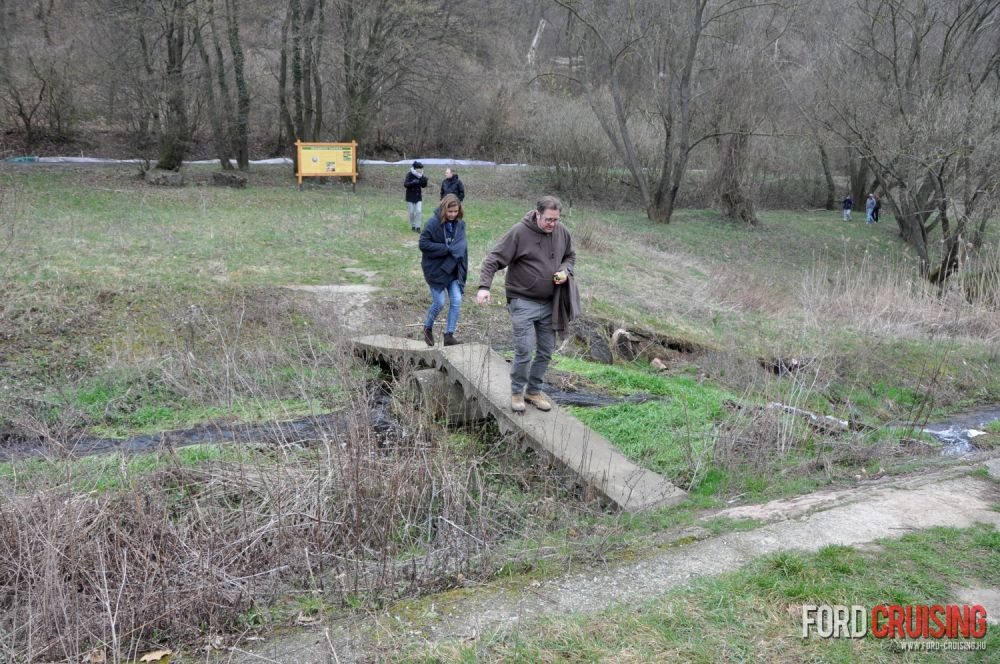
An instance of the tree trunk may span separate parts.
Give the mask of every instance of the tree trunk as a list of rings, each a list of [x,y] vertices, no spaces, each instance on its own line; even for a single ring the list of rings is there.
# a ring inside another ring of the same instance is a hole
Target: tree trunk
[[[289,142],[301,141],[305,142],[314,141],[318,138],[323,124],[321,96],[322,90],[319,72],[319,41],[323,38],[324,6],[323,0],[306,0],[305,11],[300,0],[289,0],[288,12],[282,25],[279,76],[279,105],[281,117],[288,134]],[[292,107],[288,103],[288,66],[291,59],[291,89]],[[293,168],[297,169],[297,151],[293,161]]]
[[[930,264],[927,243],[927,233],[925,225],[926,220],[931,213],[916,201],[910,193],[902,191],[898,201],[892,204],[897,213],[897,221],[903,239],[914,248],[918,255],[920,272],[922,276],[927,277],[930,272]]]
[[[822,143],[818,143],[818,147],[826,185],[826,193],[825,210],[836,210],[836,189],[833,174],[830,165],[830,161],[825,147]]]
[[[372,115],[375,78],[379,73],[371,59],[377,55],[373,51],[377,50],[385,39],[384,29],[380,22],[370,26],[366,24],[365,18],[361,13],[366,9],[359,9],[355,0],[346,0],[339,5],[342,39],[342,49],[341,56],[343,65],[344,87],[343,112],[346,118],[343,124],[345,140],[358,140],[367,133]],[[426,131],[428,126],[424,125],[421,130]],[[380,11],[383,7],[378,7],[375,11]]]
[[[314,73],[314,39],[315,35],[313,21],[316,5],[315,0],[305,0],[302,18],[301,37],[301,72],[300,83],[302,90],[301,98],[303,106],[301,116],[301,125],[299,129],[300,140],[313,140],[312,132],[315,122],[315,114],[316,110],[314,102],[313,85],[315,80]]]
[[[323,110],[323,89],[321,72],[322,46],[324,42],[325,16],[324,0],[316,0],[315,23],[315,30],[312,41],[311,56],[312,61],[311,70],[313,81],[312,80],[313,100],[312,104],[314,111],[311,132],[312,140],[319,140],[322,136],[322,128],[324,123]]]
[[[982,214],[979,223],[974,232],[971,241],[972,247],[977,251],[982,249],[985,239],[986,229],[989,219],[989,214]]]
[[[181,166],[188,147],[189,133],[184,86],[184,44],[186,28],[185,9],[183,0],[173,0],[167,10],[165,37],[167,52],[166,85],[167,95],[166,114],[160,142],[159,158],[156,168],[163,170],[178,170]]]
[[[245,72],[245,58],[239,32],[239,15],[238,0],[226,0],[226,12],[228,39],[233,59],[233,70],[237,93],[237,111],[234,144],[237,155],[238,168],[243,171],[248,170],[249,164],[248,133],[250,105],[250,94]]]
[[[213,83],[213,67],[207,50],[204,45],[200,22],[196,13],[195,25],[192,31],[193,40],[202,62],[204,70],[202,78],[202,86],[208,106],[209,117],[212,130],[212,143],[223,170],[233,170],[229,152],[230,148],[223,109],[216,99],[215,90]]]
[[[687,45],[683,58],[683,69],[675,90],[669,82],[662,87],[658,96],[660,112],[665,131],[663,166],[653,199],[653,215],[647,207],[647,215],[651,220],[661,223],[670,223],[675,208],[681,182],[686,175],[687,164],[691,147],[691,128],[692,120],[691,89],[695,63],[704,26],[703,22],[705,2],[694,2]],[[662,57],[658,62],[659,78],[665,78],[667,65]],[[674,117],[680,122],[676,147],[673,143]]]
[[[652,221],[659,223],[669,224],[672,219],[672,215],[675,210],[677,195],[679,191],[679,185],[674,185],[669,188],[665,194],[653,203],[647,210],[647,218]]]
[[[746,155],[749,146],[750,128],[743,125],[738,133],[727,135],[720,142],[720,161],[719,172],[715,180],[715,185],[718,197],[723,206],[723,214],[727,219],[755,227],[759,223],[751,200],[745,191],[744,178]]]
[[[854,148],[848,148],[848,169],[851,195],[856,205],[863,208],[863,204],[869,193],[871,175],[868,162],[865,158],[859,156]]]

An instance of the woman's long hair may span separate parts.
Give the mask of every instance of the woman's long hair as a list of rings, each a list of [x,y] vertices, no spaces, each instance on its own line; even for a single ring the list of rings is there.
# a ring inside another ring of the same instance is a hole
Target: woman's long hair
[[[445,213],[447,209],[454,207],[458,207],[458,214],[455,221],[464,219],[464,209],[462,203],[455,194],[446,194],[441,200],[437,210],[438,219],[443,225],[447,220]]]

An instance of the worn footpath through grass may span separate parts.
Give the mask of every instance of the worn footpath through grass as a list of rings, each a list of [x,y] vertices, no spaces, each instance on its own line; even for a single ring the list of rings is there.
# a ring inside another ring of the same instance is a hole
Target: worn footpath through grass
[[[802,638],[802,606],[832,604],[870,608],[883,604],[982,604],[990,617],[1000,612],[1000,596],[996,592],[1000,511],[998,485],[982,470],[967,467],[869,485],[854,490],[819,494],[811,501],[776,501],[770,511],[772,523],[709,531],[704,517],[697,525],[663,531],[672,535],[630,559],[602,561],[579,559],[561,567],[539,564],[516,576],[501,575],[485,586],[469,583],[463,588],[395,604],[357,620],[325,622],[321,639],[316,629],[258,644],[246,644],[252,653],[232,652],[229,661],[248,662],[260,657],[281,661],[389,659],[393,661],[598,661],[609,658],[626,661],[909,661],[899,655],[904,640]],[[982,661],[991,661],[998,645],[995,618],[985,638],[958,640]],[[913,510],[911,505],[929,502],[949,504],[950,510]],[[964,656],[946,652],[943,662]],[[713,522],[725,515],[739,510],[722,510]]]

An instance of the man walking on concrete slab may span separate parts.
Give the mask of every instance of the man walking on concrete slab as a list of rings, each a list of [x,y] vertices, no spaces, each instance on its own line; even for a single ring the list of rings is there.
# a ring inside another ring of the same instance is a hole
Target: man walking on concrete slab
[[[575,256],[569,232],[560,221],[562,206],[560,200],[552,196],[545,196],[538,201],[536,208],[525,215],[522,220],[507,232],[482,262],[477,303],[483,305],[491,301],[490,289],[495,273],[507,267],[505,291],[512,322],[515,356],[511,368],[511,409],[516,412],[524,412],[526,402],[543,411],[551,410],[552,404],[541,390],[541,384],[555,346],[555,336],[552,325],[554,297],[558,288],[565,287],[573,272]]]

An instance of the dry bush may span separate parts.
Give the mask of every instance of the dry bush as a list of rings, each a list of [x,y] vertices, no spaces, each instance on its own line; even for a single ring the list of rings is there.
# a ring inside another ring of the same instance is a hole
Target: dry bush
[[[754,475],[773,468],[778,450],[783,450],[781,457],[801,441],[791,438],[787,435],[794,423],[793,417],[770,409],[734,418],[725,424],[716,440],[715,451],[716,462],[731,470],[747,468]]]
[[[587,251],[594,254],[605,254],[612,250],[617,234],[613,234],[607,225],[593,219],[587,218],[577,222],[573,230],[573,234],[576,244]]]
[[[708,287],[712,300],[727,308],[742,312],[754,312],[774,315],[793,314],[797,305],[795,294],[788,289],[777,285],[742,268],[735,269],[721,266],[713,271]]]
[[[780,469],[790,456],[801,454],[804,443],[815,436],[803,417],[780,409],[749,405],[741,406],[734,405],[735,415],[728,419],[716,441],[715,450],[716,460],[725,467],[754,475],[766,474]],[[761,395],[763,401],[806,411],[811,396],[828,388],[832,377],[825,359],[816,355],[816,350],[800,347],[787,349],[777,357],[803,358],[794,364],[794,370],[775,373],[743,367],[745,398],[741,400],[745,405],[756,402],[749,395]]]
[[[558,99],[544,96],[536,102],[546,108],[546,112],[534,114],[528,129],[534,151],[530,157],[531,161],[549,168],[551,180],[548,186],[551,190],[581,198],[599,197],[606,203],[611,203],[615,183],[627,177],[621,168],[618,157],[593,112],[582,99]]]
[[[537,481],[510,459],[498,470],[489,468],[475,447],[461,452],[433,444],[435,426],[425,414],[402,406],[395,409],[391,432],[385,431],[372,410],[379,384],[334,332],[285,325],[287,302],[260,297],[191,309],[182,304],[171,316],[177,336],[157,344],[139,338],[111,350],[111,369],[136,377],[128,388],[138,393],[165,390],[195,404],[267,403],[328,393],[340,419],[316,417],[310,433],[263,438],[231,425],[237,440],[221,460],[192,465],[166,449],[158,456],[155,471],[137,471],[124,458],[116,473],[69,461],[51,463],[46,471],[18,462],[0,480],[0,660],[16,662],[68,659],[77,661],[93,648],[107,649],[110,661],[131,660],[146,647],[190,642],[208,634],[238,630],[240,616],[289,593],[306,593],[352,605],[382,601],[448,582],[457,573],[474,579],[489,574],[496,543],[523,527],[531,512],[508,491],[494,491],[497,482],[512,481],[521,486]],[[66,454],[88,424],[79,411],[27,396],[6,401],[13,423],[0,425],[0,436]]]
[[[468,566],[508,531],[490,519],[495,501],[475,466],[452,458],[448,450],[417,443],[417,436],[386,448],[368,420],[368,393],[355,383],[350,391],[357,396],[346,412],[358,414],[346,432],[320,429],[315,448],[240,446],[241,459],[189,468],[178,461],[151,475],[130,476],[124,465],[115,478],[118,488],[86,492],[75,490],[71,471],[48,483],[27,487],[6,481],[0,490],[0,630],[0,650],[14,662],[56,658],[76,659],[96,646],[127,660],[165,639],[184,643],[210,632],[232,630],[240,613],[270,602],[282,591],[298,588],[347,601],[393,597],[461,571],[473,578],[481,569]]]
[[[984,247],[962,265],[962,270],[954,277],[960,284],[963,293],[970,303],[994,310],[1000,311],[1000,242],[996,245]]]
[[[1000,339],[1000,311],[981,303],[971,304],[959,292],[941,294],[935,286],[919,275],[912,265],[898,263],[866,253],[859,265],[855,267],[844,265],[834,268],[825,264],[818,265],[802,283],[799,306],[818,327],[829,321],[845,323],[872,335],[908,338],[943,337],[995,343]],[[961,276],[953,278],[953,285],[958,288]]]

